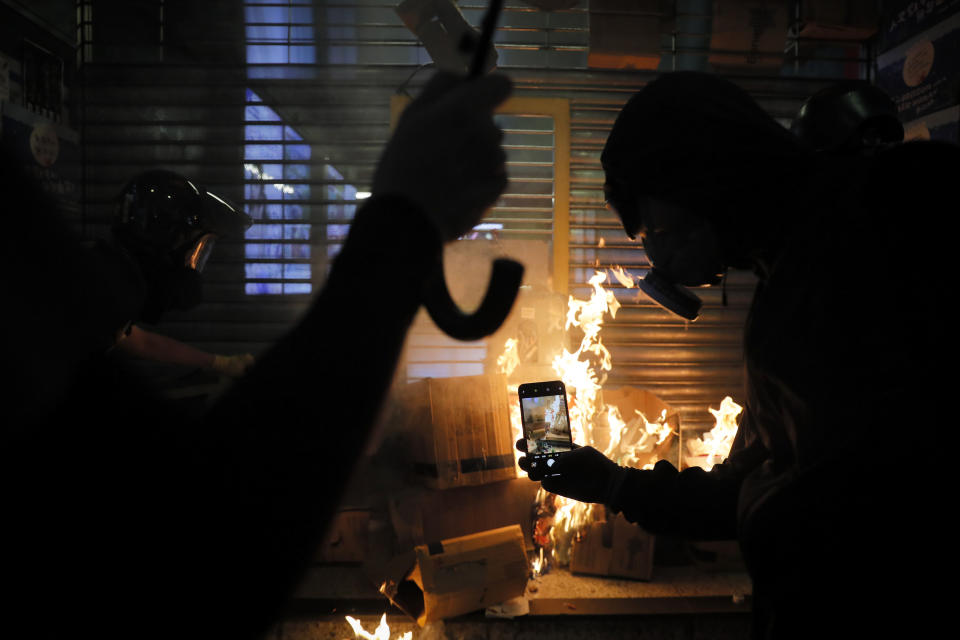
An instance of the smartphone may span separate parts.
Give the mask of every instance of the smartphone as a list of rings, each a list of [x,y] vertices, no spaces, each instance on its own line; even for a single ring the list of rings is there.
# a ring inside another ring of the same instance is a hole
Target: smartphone
[[[560,474],[550,472],[550,468],[554,465],[558,456],[574,448],[570,426],[565,385],[561,380],[520,384],[518,391],[521,411],[523,434],[527,444],[527,455],[532,469],[544,467],[542,476],[555,476]]]

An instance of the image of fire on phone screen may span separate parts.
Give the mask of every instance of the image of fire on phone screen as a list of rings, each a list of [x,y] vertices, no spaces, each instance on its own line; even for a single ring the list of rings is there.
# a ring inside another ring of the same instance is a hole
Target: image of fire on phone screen
[[[542,476],[555,476],[560,474],[549,472],[558,457],[574,448],[570,426],[565,387],[562,381],[547,381],[549,382],[528,383],[520,385],[518,391],[522,417],[523,433],[527,446],[527,456],[529,460],[531,471],[545,466]]]

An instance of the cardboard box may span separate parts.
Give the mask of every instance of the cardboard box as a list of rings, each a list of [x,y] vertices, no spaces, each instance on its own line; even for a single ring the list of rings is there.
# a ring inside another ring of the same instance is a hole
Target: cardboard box
[[[418,546],[410,553],[396,558],[389,569],[390,573],[379,589],[396,606],[415,619],[421,627],[429,622],[466,614],[523,595],[530,572],[520,526],[514,525]]]
[[[620,513],[605,522],[593,522],[574,540],[571,551],[570,571],[575,574],[587,574],[629,578],[641,580],[650,580],[652,576],[655,537],[637,525],[629,522]]]
[[[781,67],[784,61],[784,52],[789,25],[789,3],[784,0],[716,0],[713,4],[713,23],[708,61],[713,67],[734,69],[741,72],[751,70],[766,72]]]
[[[439,490],[425,489],[412,489],[392,495],[390,502],[390,518],[400,546],[414,546],[434,540],[446,539],[511,525],[519,525],[523,533],[525,545],[532,549],[532,516],[540,484],[523,477],[488,484]]]
[[[506,378],[500,374],[447,378],[430,378],[406,385],[398,393],[415,475],[427,486],[439,489],[482,484],[515,478],[514,439],[510,422]]]
[[[654,0],[591,0],[589,7],[590,26],[588,64],[590,68],[657,70],[661,57],[661,35],[665,30],[664,26],[672,17],[672,4]]]

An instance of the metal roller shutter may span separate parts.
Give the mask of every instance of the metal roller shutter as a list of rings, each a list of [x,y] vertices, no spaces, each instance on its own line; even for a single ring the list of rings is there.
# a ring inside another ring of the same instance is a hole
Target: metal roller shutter
[[[84,146],[85,187],[82,223],[91,237],[106,233],[116,192],[135,172],[158,165],[178,171],[243,206],[259,220],[246,239],[219,244],[206,272],[206,303],[190,313],[171,314],[158,329],[208,350],[225,353],[263,351],[296,321],[322,283],[331,258],[335,256],[362,192],[368,191],[375,163],[389,134],[391,97],[399,92],[416,93],[429,76],[429,55],[396,16],[396,0],[275,0],[193,3],[178,0],[84,0],[78,3],[80,83],[77,93]],[[604,209],[599,154],[617,112],[626,99],[659,72],[681,69],[707,69],[712,2],[677,0],[674,33],[664,34],[661,63],[657,73],[587,69],[589,18],[586,0],[570,9],[543,12],[519,0],[508,0],[495,38],[499,67],[514,80],[516,98],[563,98],[569,100],[569,293],[585,297],[589,278],[597,268],[618,265],[641,277],[647,268],[642,248],[626,239],[614,217]],[[696,323],[679,322],[632,290],[610,282],[623,306],[615,319],[606,323],[603,335],[615,363],[607,384],[643,386],[679,408],[686,426],[707,426],[712,420],[707,410],[727,395],[742,398],[741,329],[753,286],[752,275],[732,272],[727,282],[728,307],[720,305],[720,289],[704,291],[705,311]],[[487,222],[502,225],[501,238],[548,236],[555,177],[546,158],[555,154],[549,121],[502,115],[515,183]],[[735,77],[772,115],[787,123],[807,95],[856,66],[865,77],[869,66],[843,44],[790,60],[776,73]],[[423,361],[408,362],[408,374],[417,378],[417,364],[441,362],[449,373],[475,370],[483,348],[418,337],[419,324],[412,333],[423,348]],[[479,25],[485,2],[464,0],[458,4],[468,22]]]

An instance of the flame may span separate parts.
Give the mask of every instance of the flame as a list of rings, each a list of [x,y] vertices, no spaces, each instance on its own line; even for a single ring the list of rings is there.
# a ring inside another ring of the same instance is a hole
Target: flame
[[[518,340],[514,338],[508,338],[505,343],[503,353],[496,359],[497,370],[508,378],[520,364]],[[514,441],[521,439],[523,435],[520,408],[517,402],[510,402],[510,421]],[[518,385],[507,385],[508,397],[513,398],[517,397]],[[519,460],[521,453],[514,447],[515,470],[520,473]]]
[[[613,457],[623,432],[623,422],[616,407],[603,406],[599,399],[605,372],[612,369],[612,358],[610,352],[601,342],[600,333],[605,316],[614,318],[621,305],[612,291],[605,290],[602,285],[608,278],[606,271],[596,271],[588,282],[592,289],[590,298],[585,301],[569,297],[565,329],[578,328],[583,334],[579,347],[573,352],[565,350],[553,359],[552,366],[556,374],[564,383],[571,399],[570,406],[571,431],[575,442],[598,447],[609,457]],[[553,558],[561,564],[565,564],[574,537],[593,520],[593,505],[557,496],[551,537]],[[609,427],[606,446],[598,446],[598,427],[602,423]],[[618,268],[621,276],[630,277]]]
[[[622,465],[652,469],[657,460],[649,461],[654,448],[662,443],[673,433],[678,433],[667,421],[666,409],[663,409],[659,417],[653,423],[639,411],[635,411],[636,417],[624,427],[624,431],[633,434],[629,445],[621,448],[622,454],[620,461]]]
[[[636,286],[632,276],[619,266],[615,266],[610,269],[613,276],[617,279],[620,284],[626,288],[632,288]]]
[[[517,338],[510,338],[505,343],[503,353],[498,357],[496,362],[499,372],[509,377],[520,363],[518,344]]]
[[[612,367],[611,355],[599,338],[604,316],[608,313],[612,319],[621,306],[613,293],[602,288],[602,284],[607,278],[606,272],[598,270],[588,282],[593,290],[589,300],[581,301],[569,296],[565,329],[575,327],[584,332],[579,348],[572,353],[564,349],[562,353],[554,358],[552,365],[555,372],[564,383],[572,400],[570,408],[571,428],[575,442],[590,444],[594,442],[592,425],[598,410],[597,399],[602,383],[597,367],[602,371],[609,371]]]
[[[384,613],[376,630],[372,633],[368,632],[364,630],[360,621],[350,616],[345,617],[353,630],[355,638],[361,638],[364,640],[390,640],[390,629],[386,619],[386,613]],[[412,632],[407,632],[400,636],[400,640],[412,640]]]
[[[540,547],[537,555],[531,563],[532,574],[535,579],[540,576],[545,568],[545,560],[543,547]]]
[[[565,330],[578,329],[582,334],[579,346],[572,352],[565,349],[552,360],[552,367],[558,378],[564,382],[568,393],[571,432],[575,443],[594,446],[610,458],[625,464],[636,463],[642,450],[648,459],[653,446],[670,435],[670,428],[663,418],[651,424],[641,414],[626,423],[616,406],[606,405],[601,401],[602,386],[607,372],[612,369],[612,357],[599,336],[606,316],[614,318],[621,305],[612,292],[602,286],[609,278],[607,271],[597,270],[588,282],[592,290],[589,299],[583,301],[569,296]],[[595,506],[558,496],[551,496],[541,488],[536,500],[542,505],[550,497],[554,510],[548,535],[551,545],[551,559],[565,565],[573,541],[584,527],[596,519]],[[516,339],[506,340],[502,354],[497,360],[498,370],[508,376],[520,365]],[[628,288],[635,286],[632,276],[619,266],[609,270],[621,285]],[[511,421],[516,439],[522,438],[522,425],[519,408],[511,402]],[[533,575],[538,575],[547,568],[542,546],[541,553],[532,563]],[[517,386],[509,386],[508,391],[515,395]],[[638,428],[638,422],[643,422],[643,428]]]
[[[687,448],[689,453],[686,457],[687,465],[692,466],[699,466],[709,471],[716,464],[720,463],[727,457],[738,429],[736,419],[743,409],[731,397],[727,396],[722,401],[719,409],[708,408],[715,419],[715,426],[699,438],[687,441]]]
[[[602,386],[612,366],[612,355],[603,344],[600,335],[605,317],[614,318],[621,305],[612,291],[605,290],[602,284],[610,279],[607,271],[597,270],[588,282],[592,290],[588,301],[569,296],[565,330],[576,329],[583,333],[579,346],[572,352],[565,349],[552,360],[552,367],[558,378],[564,382],[568,394],[571,432],[575,443],[593,446],[609,458],[625,466],[652,468],[656,460],[654,448],[679,431],[668,422],[666,410],[652,420],[637,411],[626,420],[617,406],[602,403]],[[548,493],[541,488],[536,499],[541,508],[549,502],[552,510],[539,520],[534,534],[540,549],[530,566],[535,577],[546,571],[550,560],[562,565],[567,563],[573,542],[587,525],[603,517],[603,506],[584,503]],[[497,362],[498,370],[509,377],[520,364],[516,339],[508,339]],[[615,266],[608,271],[625,288],[635,288],[634,278],[623,268]],[[511,401],[511,422],[515,439],[523,438],[519,404]],[[516,398],[517,385],[508,385],[508,392]],[[549,557],[545,557],[543,545],[549,543]],[[718,432],[710,441],[727,438]],[[720,412],[726,411],[728,398],[721,406]],[[732,432],[736,433],[735,419]]]

